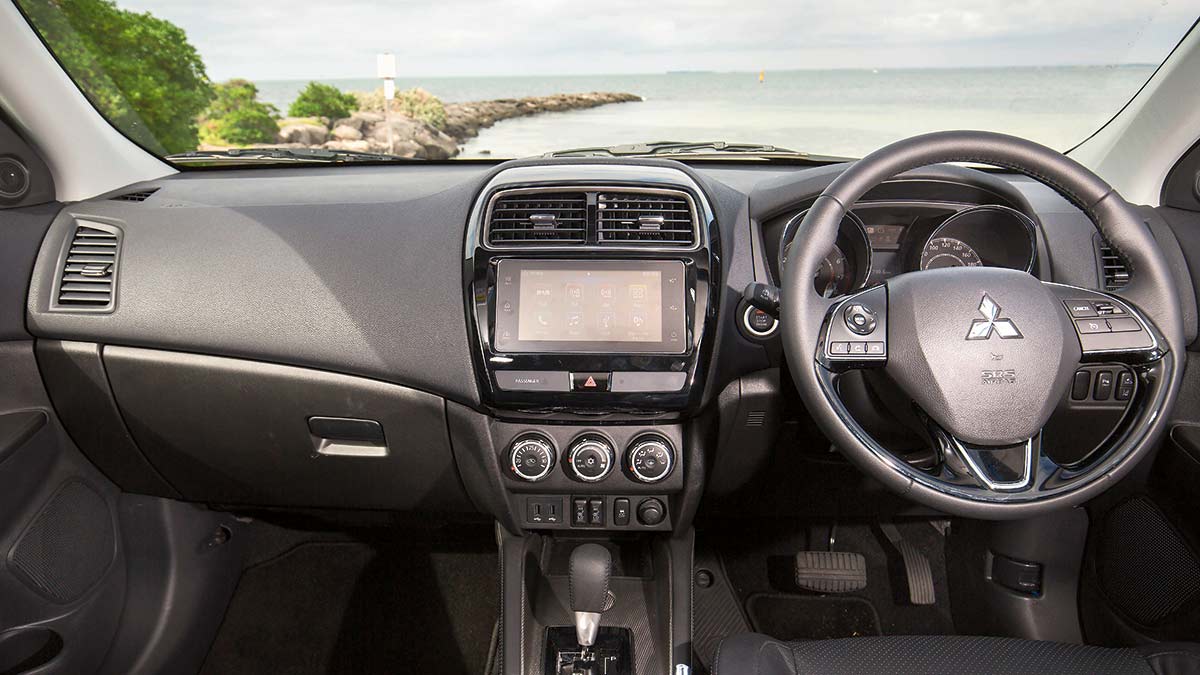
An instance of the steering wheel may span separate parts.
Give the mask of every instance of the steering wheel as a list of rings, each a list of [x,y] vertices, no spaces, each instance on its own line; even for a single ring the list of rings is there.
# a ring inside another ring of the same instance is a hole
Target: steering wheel
[[[834,444],[861,469],[908,498],[947,513],[982,519],[1019,518],[1083,503],[1125,476],[1161,437],[1178,390],[1184,364],[1183,321],[1168,263],[1141,217],[1110,185],[1066,155],[1029,141],[996,133],[956,131],[916,136],[885,147],[856,162],[826,188],[801,222],[783,280],[780,311],[784,346],[793,379],[813,419]],[[812,282],[825,255],[833,247],[844,213],[872,188],[905,171],[942,162],[968,162],[998,166],[1020,172],[1054,189],[1083,211],[1130,268],[1131,282],[1113,294],[1041,281],[1022,271],[983,267],[961,267],[906,273],[847,297],[830,300],[818,295]],[[1043,449],[1041,431],[1082,363],[1121,363],[1133,377],[1130,409],[1115,432],[1082,465],[1058,466]],[[890,453],[857,423],[838,396],[838,381],[843,372],[876,367],[913,402],[940,460],[934,469],[918,468]]]

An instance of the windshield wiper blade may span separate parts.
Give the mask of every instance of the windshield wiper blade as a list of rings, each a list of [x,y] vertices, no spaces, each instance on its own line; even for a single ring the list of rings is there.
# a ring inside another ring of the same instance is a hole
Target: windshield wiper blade
[[[222,163],[269,162],[287,163],[292,162],[333,163],[361,161],[421,161],[395,155],[359,151],[316,148],[233,148],[225,150],[200,150],[168,155],[163,158],[176,163]]]
[[[642,157],[687,155],[691,156],[712,155],[741,155],[758,158],[775,158],[808,159],[815,161],[847,161],[851,158],[811,154],[768,144],[746,143],[732,143],[721,141],[687,142],[672,141],[658,141],[654,142],[611,146],[584,147],[551,152],[543,156],[548,157]]]

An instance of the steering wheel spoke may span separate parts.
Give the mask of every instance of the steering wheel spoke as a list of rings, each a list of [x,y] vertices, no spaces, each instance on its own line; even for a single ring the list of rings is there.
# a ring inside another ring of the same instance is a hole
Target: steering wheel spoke
[[[1060,467],[1042,451],[1042,433],[1015,444],[1000,446],[987,446],[969,443],[956,438],[936,425],[932,425],[931,433],[943,460],[941,479],[954,485],[977,488],[1002,495],[1013,495],[1032,491],[1059,472]]]
[[[818,346],[817,361],[826,369],[836,372],[862,368],[880,367],[886,365],[888,353],[887,342],[887,288],[880,285],[846,297],[831,305],[827,312],[822,330],[822,338]]]
[[[1073,324],[1081,346],[1083,362],[1119,362],[1142,364],[1157,361],[1165,354],[1167,342],[1155,327],[1136,306],[1118,295],[1047,282],[1047,286],[1062,300],[1064,309]]]

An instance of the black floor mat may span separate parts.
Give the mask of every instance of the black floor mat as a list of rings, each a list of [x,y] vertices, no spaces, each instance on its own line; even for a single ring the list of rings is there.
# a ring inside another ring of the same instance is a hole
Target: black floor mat
[[[757,594],[750,597],[745,605],[755,631],[785,641],[828,639],[880,635],[879,618],[872,603],[859,597],[813,596],[774,594]]]
[[[837,529],[836,550],[862,553],[866,559],[869,585],[861,591],[840,597],[862,598],[877,610],[879,633],[886,635],[927,635],[954,634],[945,561],[945,538],[927,521],[909,521],[898,524],[901,533],[928,557],[933,571],[936,600],[935,605],[915,606],[907,603],[907,587],[900,556],[875,526],[867,524],[840,524]],[[782,593],[804,597],[823,597],[796,587],[794,553],[803,550],[821,550],[827,547],[827,541],[809,541],[809,524],[785,519],[760,519],[749,529],[744,520],[725,521],[709,520],[698,534],[698,540],[705,546],[714,547],[723,558],[730,582],[743,603],[753,595]]]
[[[435,545],[398,542],[371,544],[352,542],[305,543],[245,571],[202,671],[203,675],[307,675],[353,673],[484,673],[497,613],[496,552],[476,545]]]

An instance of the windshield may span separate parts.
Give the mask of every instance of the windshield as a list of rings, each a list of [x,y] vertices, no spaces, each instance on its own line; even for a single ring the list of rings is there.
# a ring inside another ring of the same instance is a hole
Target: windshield
[[[1011,133],[1066,151],[1099,129],[1134,95],[1196,21],[1200,0],[1059,0],[1053,3],[932,0],[852,3],[772,2],[641,2],[587,3],[455,0],[379,4],[301,0],[232,3],[140,0],[16,0],[17,4],[92,104],[122,132],[148,150],[179,165],[523,157],[582,148],[599,155],[611,146],[644,147],[655,154],[755,158],[819,156],[858,157],[900,138],[940,129],[981,129]]]

